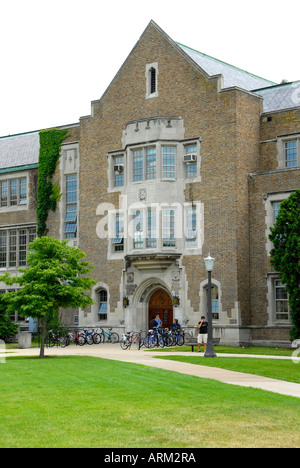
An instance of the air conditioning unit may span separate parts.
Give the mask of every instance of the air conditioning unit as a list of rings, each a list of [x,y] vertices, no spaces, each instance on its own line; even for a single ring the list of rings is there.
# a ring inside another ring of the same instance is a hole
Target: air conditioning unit
[[[124,166],[122,165],[115,165],[114,168],[114,172],[121,173],[124,171]]]
[[[189,154],[184,156],[184,163],[189,163],[198,161],[197,160],[197,155],[195,154]]]

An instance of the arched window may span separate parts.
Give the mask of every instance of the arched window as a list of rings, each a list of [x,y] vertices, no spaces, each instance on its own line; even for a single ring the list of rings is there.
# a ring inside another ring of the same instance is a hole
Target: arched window
[[[104,289],[102,289],[98,291],[99,307],[98,316],[99,314],[99,320],[107,320],[108,304],[108,295],[106,290]]]

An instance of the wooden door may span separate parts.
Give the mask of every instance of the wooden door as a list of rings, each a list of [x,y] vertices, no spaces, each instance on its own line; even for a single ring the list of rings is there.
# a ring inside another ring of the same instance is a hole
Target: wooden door
[[[150,300],[149,305],[149,327],[152,316],[159,314],[162,321],[162,328],[168,328],[172,326],[173,320],[173,305],[171,296],[165,290],[161,289],[153,294]]]

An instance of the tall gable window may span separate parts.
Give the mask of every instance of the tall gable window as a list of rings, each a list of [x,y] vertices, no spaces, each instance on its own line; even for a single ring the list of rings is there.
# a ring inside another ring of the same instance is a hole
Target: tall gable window
[[[151,98],[157,97],[158,95],[158,64],[157,62],[155,63],[147,64],[146,67],[146,99]]]

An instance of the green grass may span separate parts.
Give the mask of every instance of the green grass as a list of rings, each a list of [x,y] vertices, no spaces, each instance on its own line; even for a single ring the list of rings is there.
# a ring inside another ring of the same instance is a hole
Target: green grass
[[[294,350],[290,349],[281,348],[265,347],[261,347],[253,346],[244,348],[240,347],[226,346],[221,345],[215,347],[215,351],[217,354],[221,354],[225,353],[230,354],[238,354],[261,355],[286,356],[291,356]],[[156,347],[155,351],[164,352],[191,352],[191,346],[186,346],[184,345],[180,347],[164,348],[160,349]],[[200,350],[203,352],[203,345]],[[195,344],[194,351],[197,347]]]
[[[156,356],[157,358],[185,362],[192,364],[205,366],[216,367],[229,370],[234,371],[258,375],[270,378],[292,382],[296,383],[300,383],[300,362],[296,364],[289,360],[270,359],[266,358],[227,357],[207,358],[201,356]]]
[[[299,399],[275,394],[256,389],[245,388],[135,364],[88,357],[69,357],[47,359],[7,358],[5,364],[0,364],[0,395],[1,407],[0,430],[0,447],[85,447],[128,448],[132,447],[173,448],[215,447],[297,447],[300,443],[300,410]]]

